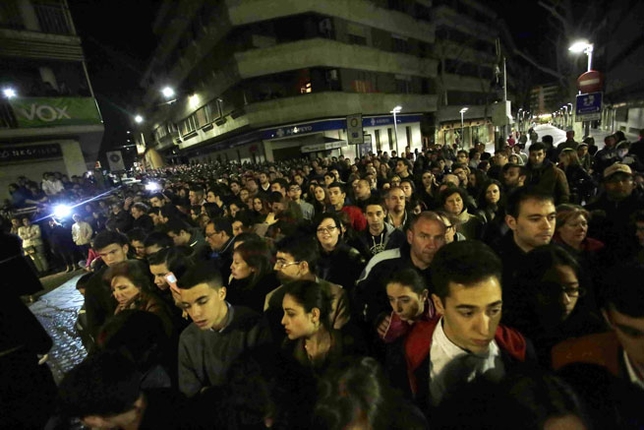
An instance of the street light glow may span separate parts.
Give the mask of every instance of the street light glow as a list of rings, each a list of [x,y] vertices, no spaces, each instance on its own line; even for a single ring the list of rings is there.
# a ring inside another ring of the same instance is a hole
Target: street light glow
[[[569,51],[576,53],[580,53],[587,49],[590,45],[587,40],[581,40],[574,43],[569,47]]]
[[[4,96],[8,99],[10,99],[16,97],[16,93],[14,89],[12,88],[5,88],[3,91]]]
[[[402,109],[402,107],[401,106],[397,106],[393,108],[393,110],[389,113],[399,113]]]
[[[170,87],[165,87],[162,89],[162,93],[164,97],[169,99],[170,98],[174,97],[175,93],[173,89]]]
[[[466,110],[467,112],[469,108],[467,107],[465,107],[463,108],[458,112],[462,114],[466,112]]]
[[[140,115],[136,115],[135,118],[134,117],[136,123],[142,123],[144,120],[142,116]]]

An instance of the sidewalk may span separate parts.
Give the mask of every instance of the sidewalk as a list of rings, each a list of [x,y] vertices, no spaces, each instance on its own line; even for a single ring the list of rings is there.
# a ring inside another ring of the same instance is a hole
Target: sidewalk
[[[76,281],[85,273],[83,270],[70,273],[60,273],[40,278],[45,290],[35,295],[36,301],[28,306],[36,316],[51,337],[54,344],[49,353],[49,359],[48,363],[55,379],[58,384],[66,372],[85,358],[87,353],[75,331],[75,325],[77,313],[84,301],[83,297],[75,288]]]

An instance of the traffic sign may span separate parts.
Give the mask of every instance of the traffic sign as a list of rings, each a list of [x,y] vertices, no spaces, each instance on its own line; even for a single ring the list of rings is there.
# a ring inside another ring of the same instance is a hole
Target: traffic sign
[[[363,135],[362,120],[362,115],[360,114],[347,115],[347,127],[348,143],[351,144],[361,145],[364,141]]]
[[[594,92],[596,93],[580,94],[576,96],[576,116],[575,121],[577,122],[597,120],[601,119],[602,103],[602,92]]]
[[[603,78],[600,72],[593,70],[591,70],[586,72],[579,76],[577,80],[579,92],[580,91],[583,93],[590,93],[597,92],[601,91],[603,83]]]

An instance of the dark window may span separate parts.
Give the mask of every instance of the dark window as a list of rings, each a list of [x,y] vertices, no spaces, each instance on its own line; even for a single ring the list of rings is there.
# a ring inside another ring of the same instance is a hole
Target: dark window
[[[365,37],[357,35],[352,34],[348,34],[348,39],[350,44],[366,46],[367,44],[367,40]]]

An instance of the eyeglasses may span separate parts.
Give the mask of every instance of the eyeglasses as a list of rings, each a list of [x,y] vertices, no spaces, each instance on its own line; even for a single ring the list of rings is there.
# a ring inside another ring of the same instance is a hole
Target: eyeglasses
[[[582,288],[566,287],[562,287],[562,292],[567,295],[565,296],[572,297],[582,297],[586,294],[586,290]]]
[[[219,232],[210,232],[212,233],[207,233],[205,234],[207,238],[210,238],[215,235],[221,233]]]
[[[316,229],[317,233],[331,233],[338,227],[334,226],[330,226],[328,227],[323,227]]]
[[[280,269],[291,266],[291,265],[295,265],[300,263],[300,261],[288,262],[286,262],[282,260],[277,260],[275,264],[275,268]]]

